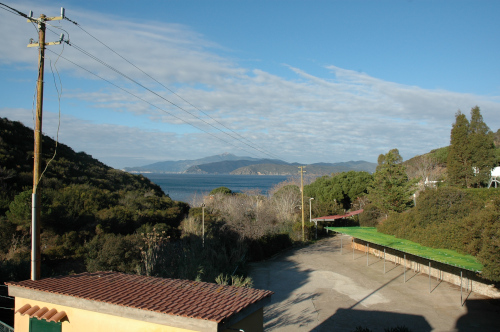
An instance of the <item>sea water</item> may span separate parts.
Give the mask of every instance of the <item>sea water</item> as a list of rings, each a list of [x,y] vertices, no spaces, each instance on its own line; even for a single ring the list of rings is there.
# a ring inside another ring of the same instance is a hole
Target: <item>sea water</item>
[[[268,175],[263,176],[255,175],[224,175],[202,174],[170,174],[146,173],[142,174],[156,184],[160,186],[162,190],[174,200],[188,202],[192,200],[195,195],[198,196],[208,195],[213,189],[224,186],[235,192],[244,192],[250,190],[259,190],[262,194],[267,195],[268,191],[274,186],[279,183],[287,180],[290,176]]]

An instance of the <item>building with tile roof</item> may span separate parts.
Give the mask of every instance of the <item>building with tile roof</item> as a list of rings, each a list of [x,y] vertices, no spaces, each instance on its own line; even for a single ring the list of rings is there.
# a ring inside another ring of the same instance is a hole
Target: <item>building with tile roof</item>
[[[9,295],[15,297],[15,316],[14,327],[15,331],[56,331],[60,332],[99,331],[135,331],[175,332],[188,331],[263,331],[263,307],[270,302],[273,292],[251,288],[227,286],[210,283],[185,280],[160,278],[111,272],[95,272],[35,280],[28,280],[17,282],[8,282]]]

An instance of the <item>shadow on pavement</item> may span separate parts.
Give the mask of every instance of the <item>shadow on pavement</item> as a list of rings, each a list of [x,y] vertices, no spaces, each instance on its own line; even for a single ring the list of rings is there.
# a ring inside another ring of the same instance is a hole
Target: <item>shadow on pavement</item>
[[[500,331],[500,299],[467,299],[464,305],[467,309],[467,313],[461,316],[457,321],[455,326],[457,331]],[[496,319],[492,319],[490,318],[496,317]],[[490,319],[484,319],[489,317]]]
[[[264,326],[265,330],[272,329],[277,329],[277,328],[294,326],[299,327],[303,325],[307,325],[315,321],[316,314],[308,309],[307,307],[297,312],[296,310],[292,315],[288,310],[290,306],[296,305],[300,305],[300,303],[305,302],[312,301],[317,294],[301,294],[291,300],[287,300],[281,302],[266,313],[266,318],[267,322]]]
[[[367,328],[374,332],[383,331],[389,328],[394,328],[398,326],[404,326],[412,331],[427,332],[432,330],[432,328],[425,318],[419,315],[403,314],[391,312],[363,310],[345,309],[341,308],[336,311],[336,313],[312,330],[313,331],[354,331],[358,327]]]

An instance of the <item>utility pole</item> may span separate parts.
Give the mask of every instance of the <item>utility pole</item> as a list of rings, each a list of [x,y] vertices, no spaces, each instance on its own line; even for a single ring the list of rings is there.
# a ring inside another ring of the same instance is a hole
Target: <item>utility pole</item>
[[[39,69],[37,85],[37,103],[34,136],[34,157],[33,180],[32,205],[32,220],[31,231],[32,241],[31,264],[31,280],[38,280],[41,276],[41,262],[40,239],[40,199],[38,187],[41,177],[41,161],[42,139],[42,125],[43,103],[43,89],[44,69],[45,45],[51,45],[60,44],[63,38],[61,34],[61,38],[58,42],[45,43],[45,32],[46,28],[45,21],[60,20],[64,19],[64,8],[61,8],[61,16],[48,18],[42,13],[39,19],[33,18],[31,11],[27,22],[38,22],[39,38],[38,43],[29,42],[28,47],[39,47]]]
[[[302,240],[304,243],[305,239],[304,228],[305,227],[304,222],[304,199],[303,180],[303,173],[305,172],[304,169],[307,166],[299,166],[301,177],[301,190],[300,188],[301,193],[302,209],[301,207],[302,215]]]

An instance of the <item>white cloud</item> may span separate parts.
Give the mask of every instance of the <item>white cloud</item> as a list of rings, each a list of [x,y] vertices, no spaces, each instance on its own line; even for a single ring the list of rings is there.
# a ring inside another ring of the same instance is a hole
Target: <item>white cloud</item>
[[[321,77],[310,74],[306,69],[285,65],[295,77],[286,79],[260,69],[239,67],[236,59],[225,57],[227,51],[186,26],[161,22],[135,23],[93,12],[78,10],[72,19],[85,24],[85,29],[201,110],[194,108],[148,78],[74,26],[65,23],[64,27],[70,31],[71,41],[196,116],[191,115],[137,86],[68,46],[64,50],[64,56],[148,101],[153,106],[106,84],[64,60],[57,62],[64,86],[63,120],[60,139],[77,151],[82,150],[115,167],[133,166],[164,160],[192,159],[225,152],[269,158],[247,145],[254,146],[282,159],[304,163],[356,160],[376,161],[378,155],[397,147],[405,159],[448,144],[455,112],[460,108],[465,114],[476,105],[480,106],[485,121],[495,132],[499,127],[500,98],[438,90],[429,90],[381,80],[366,74],[340,68],[333,65],[326,66]],[[18,40],[34,34],[31,25],[15,30],[14,18],[0,12],[0,20],[7,20],[8,38],[0,53],[0,65],[21,67],[33,62],[34,56]],[[44,131],[51,136],[55,136],[55,103],[47,101]],[[30,123],[31,110],[3,108],[0,115]],[[84,116],[89,108],[102,110],[102,115],[93,119]],[[203,130],[187,130],[183,120],[192,123]],[[129,113],[141,121],[129,122],[124,120]],[[214,130],[214,125],[230,135]],[[214,122],[206,113],[219,122]]]

